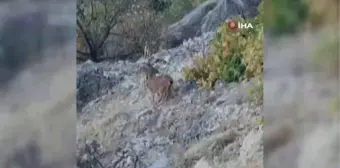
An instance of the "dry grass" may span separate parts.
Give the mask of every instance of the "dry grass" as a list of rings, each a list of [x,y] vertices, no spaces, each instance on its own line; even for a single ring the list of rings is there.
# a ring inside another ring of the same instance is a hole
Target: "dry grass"
[[[219,156],[218,152],[220,152],[226,146],[231,143],[235,141],[237,137],[237,133],[235,131],[231,130],[232,131],[228,131],[220,133],[215,134],[201,140],[195,144],[191,145],[184,153],[183,157],[179,160],[177,164],[177,168],[181,168],[194,166],[194,165],[198,166],[196,162],[199,164],[200,160],[203,158],[210,160],[215,156]],[[207,163],[203,163],[201,164],[205,164]]]
[[[79,137],[80,138],[85,138],[91,140],[95,140],[101,144],[105,149],[110,151],[114,151],[118,145],[120,139],[121,131],[123,131],[118,129],[118,128],[120,124],[120,119],[123,122],[122,118],[119,118],[125,114],[122,112],[119,113],[115,113],[114,112],[112,116],[107,116],[104,118],[96,120],[94,120],[81,127],[81,130],[82,128],[84,134]]]

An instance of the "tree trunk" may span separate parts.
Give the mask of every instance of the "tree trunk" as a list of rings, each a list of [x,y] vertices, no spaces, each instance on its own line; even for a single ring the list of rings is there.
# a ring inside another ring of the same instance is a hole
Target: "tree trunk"
[[[90,57],[91,61],[95,62],[99,62],[97,51],[98,50],[91,50],[90,53]]]

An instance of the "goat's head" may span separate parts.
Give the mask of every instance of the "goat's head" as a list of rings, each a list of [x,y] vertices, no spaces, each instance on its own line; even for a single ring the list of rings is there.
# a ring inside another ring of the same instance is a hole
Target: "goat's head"
[[[156,76],[154,75],[160,72],[149,63],[146,64],[143,64],[140,70],[141,70],[141,71],[145,76],[147,80],[153,77],[154,76]]]

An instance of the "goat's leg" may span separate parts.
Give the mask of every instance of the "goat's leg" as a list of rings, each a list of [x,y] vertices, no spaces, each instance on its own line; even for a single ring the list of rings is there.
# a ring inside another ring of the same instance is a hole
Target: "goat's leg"
[[[173,92],[172,87],[171,85],[170,87],[169,87],[165,90],[165,94],[164,98],[165,96],[165,101],[167,101],[172,98],[173,95],[172,90]]]
[[[158,100],[157,105],[161,105],[163,102],[163,96],[160,96]]]
[[[165,90],[165,91],[163,95],[163,102],[167,101],[169,97],[169,94],[168,90]]]
[[[153,93],[152,96],[152,100],[151,101],[154,107],[156,105],[155,100],[157,99],[154,97],[158,95],[155,93]]]
[[[156,93],[152,93],[152,101],[151,99],[152,104],[154,107],[157,106],[158,102],[159,102],[159,98],[157,97],[159,97],[157,91]]]
[[[166,90],[164,90],[162,97],[162,103],[164,103],[169,100],[169,95],[170,97],[169,93],[170,94],[168,89]]]
[[[162,92],[162,96],[161,103],[165,103],[167,101],[168,97],[168,89],[167,88],[163,88]]]
[[[153,106],[154,104],[154,98],[155,100],[154,95],[155,97],[154,93],[150,92],[149,99],[150,102]]]
[[[159,92],[158,94],[157,92],[158,98],[156,102],[157,106],[161,104],[162,102],[163,95],[162,92]]]
[[[167,90],[166,97],[167,101],[168,100],[173,96],[173,90],[171,85]]]

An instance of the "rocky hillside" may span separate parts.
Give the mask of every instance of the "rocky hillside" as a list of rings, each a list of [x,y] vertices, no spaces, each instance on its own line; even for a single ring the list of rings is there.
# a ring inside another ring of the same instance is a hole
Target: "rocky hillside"
[[[194,37],[190,34],[183,34],[183,43],[177,46],[162,50],[148,58],[142,58],[135,62],[124,61],[93,63],[89,61],[78,66],[77,73],[77,95],[78,119],[77,123],[78,141],[79,163],[80,167],[104,165],[102,167],[129,168],[159,168],[190,167],[201,164],[213,164],[222,168],[227,166],[238,167],[249,165],[261,165],[262,151],[261,141],[262,129],[259,123],[261,107],[250,102],[247,97],[249,89],[252,85],[252,81],[240,83],[226,83],[219,80],[212,91],[199,89],[193,81],[186,81],[183,77],[183,68],[192,64],[194,53],[202,53],[206,55],[209,51],[209,43],[214,36],[217,26],[229,17],[254,12],[259,2],[245,0],[241,1],[220,0],[218,1],[208,1],[195,9],[178,22],[170,27],[176,27],[177,32],[183,32],[179,25],[190,26],[191,18],[204,19],[200,27],[196,24],[191,24],[190,29],[201,33]],[[139,72],[141,64],[150,61],[161,73],[170,75],[174,80],[175,96],[159,108],[153,109],[148,98],[148,93],[142,84],[143,76]],[[210,5],[209,11],[205,11],[205,17],[200,16],[205,5]]]

